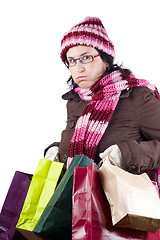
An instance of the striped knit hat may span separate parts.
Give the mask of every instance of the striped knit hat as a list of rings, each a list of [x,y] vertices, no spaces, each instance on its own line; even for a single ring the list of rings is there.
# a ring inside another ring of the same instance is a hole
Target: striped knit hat
[[[64,63],[66,59],[66,54],[69,49],[70,48],[74,46],[81,45],[97,48],[97,49],[102,51],[113,57],[113,59],[115,58],[115,54],[114,47],[113,43],[110,40],[102,23],[100,19],[95,17],[86,17],[84,20],[75,26],[70,29],[63,37],[62,41],[61,42],[61,58]]]

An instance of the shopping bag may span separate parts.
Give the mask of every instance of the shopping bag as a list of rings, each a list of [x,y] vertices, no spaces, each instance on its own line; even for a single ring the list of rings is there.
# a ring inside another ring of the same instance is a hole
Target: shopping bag
[[[74,172],[73,184],[72,199],[72,240],[97,240],[108,239],[106,233],[103,237],[103,229],[105,229],[106,222],[106,218],[105,214],[106,210],[104,207],[107,203],[105,197],[100,181],[98,173],[96,167],[92,164],[87,167],[75,167]]]
[[[160,200],[156,189],[146,173],[141,174],[137,175],[132,174],[112,164],[108,161],[105,161],[99,170],[99,173],[104,191],[110,204],[112,217],[112,221],[113,225],[120,227],[124,227],[136,229],[145,231],[154,232],[158,231],[160,228]]]
[[[27,192],[29,187],[32,176],[32,175],[16,171],[14,175],[7,194],[0,214],[0,239],[3,240],[12,240],[16,229],[16,225],[20,215]]]
[[[158,182],[157,183],[159,191],[159,197],[160,195],[160,168],[158,168],[156,169],[147,171],[147,173],[152,181]]]
[[[26,240],[26,238],[20,234],[17,230],[17,228],[14,235],[14,236],[12,240]],[[31,240],[32,240],[32,239],[31,238]]]
[[[50,199],[54,192],[60,177],[62,173],[63,166],[64,164],[60,162],[57,162],[46,159],[41,159],[37,167],[32,179],[22,210],[16,228],[18,229],[22,229],[30,231],[34,231],[33,230],[41,215]],[[23,231],[20,232],[23,233]]]
[[[98,172],[97,172],[96,168],[89,164],[88,168],[76,167],[74,171],[73,185],[72,202],[72,240],[118,240],[122,240],[126,239],[131,240],[159,240],[160,238],[159,232],[153,233],[147,232],[126,228],[118,228],[112,225],[111,215],[109,202],[108,202],[103,190]]]
[[[87,166],[93,163],[93,161],[87,157],[83,155],[79,155],[81,156],[75,156],[70,165],[54,193],[46,207],[38,222],[35,227],[34,230],[35,233],[38,233],[44,236],[49,240],[56,239],[71,240],[72,236],[72,193],[73,179],[74,167],[77,166]]]
[[[47,240],[44,236],[36,234],[30,231],[22,229],[16,229],[16,231],[14,235],[13,240]]]

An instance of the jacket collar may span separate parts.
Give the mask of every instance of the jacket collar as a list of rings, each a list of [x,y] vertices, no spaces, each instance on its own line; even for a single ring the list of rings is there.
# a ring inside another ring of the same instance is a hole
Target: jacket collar
[[[132,90],[132,88],[128,89],[130,90],[124,90],[121,92],[120,99],[122,98],[126,98],[130,96],[129,95]]]
[[[70,90],[70,91],[62,95],[62,99],[67,100],[71,100],[80,101],[81,100],[79,96],[76,92],[73,91],[75,90]]]

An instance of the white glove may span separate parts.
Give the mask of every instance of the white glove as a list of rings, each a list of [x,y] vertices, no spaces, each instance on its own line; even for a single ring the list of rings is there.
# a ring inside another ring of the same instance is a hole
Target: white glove
[[[112,163],[118,165],[116,166],[121,167],[122,165],[122,155],[120,150],[118,146],[117,145],[113,145],[111,146],[104,151],[104,152],[99,154],[100,158],[102,158],[103,162],[106,160],[108,160]]]
[[[52,146],[54,147],[50,147],[47,151],[45,155],[45,159],[51,160],[52,161],[56,160],[56,162],[58,158],[58,154],[59,148],[56,146]]]

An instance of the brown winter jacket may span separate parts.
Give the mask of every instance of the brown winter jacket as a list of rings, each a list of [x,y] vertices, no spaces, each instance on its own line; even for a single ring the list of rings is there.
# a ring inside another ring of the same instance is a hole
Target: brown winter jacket
[[[146,87],[134,87],[128,91],[124,90],[121,94],[119,101],[108,126],[98,146],[96,155],[95,162],[100,162],[99,153],[103,152],[105,149],[114,144],[118,145],[121,151],[122,155],[122,168],[130,172],[136,173],[140,173],[150,169],[152,169],[160,167],[160,101],[155,96],[153,92]],[[55,143],[51,144],[45,151],[45,153],[52,146],[59,145],[60,161],[66,163],[69,145],[74,132],[75,126],[78,119],[81,115],[83,111],[87,104],[87,102],[80,99],[78,95],[72,90],[61,97],[65,100],[68,100],[67,105],[67,122],[66,129],[62,132],[61,141],[59,144]]]

